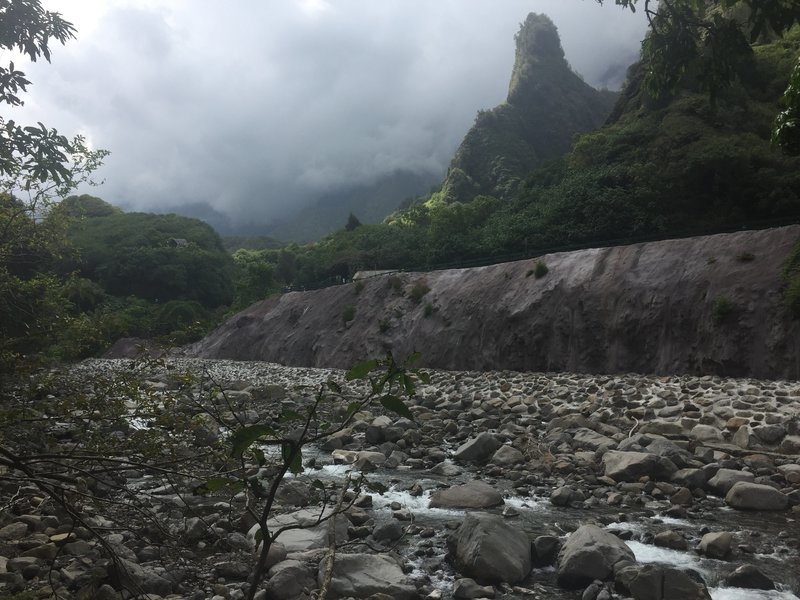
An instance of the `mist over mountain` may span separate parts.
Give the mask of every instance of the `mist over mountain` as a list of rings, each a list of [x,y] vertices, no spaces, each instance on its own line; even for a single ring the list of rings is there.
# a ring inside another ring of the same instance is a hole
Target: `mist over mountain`
[[[462,142],[451,163],[441,190],[433,199],[447,202],[468,201],[481,193],[506,199],[514,194],[521,179],[540,165],[567,152],[576,135],[595,129],[606,120],[617,97],[613,92],[596,90],[584,82],[570,67],[565,57],[556,26],[548,16],[530,13],[516,36],[516,53],[506,102],[491,110],[479,112],[474,124]]]

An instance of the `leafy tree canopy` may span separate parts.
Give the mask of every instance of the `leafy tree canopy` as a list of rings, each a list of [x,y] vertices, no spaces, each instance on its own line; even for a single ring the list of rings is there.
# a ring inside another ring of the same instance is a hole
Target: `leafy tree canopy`
[[[690,79],[709,93],[713,102],[721,90],[732,85],[752,56],[752,43],[781,37],[800,22],[800,3],[795,0],[615,0],[616,4],[635,11],[637,6],[643,7],[650,24],[650,32],[643,43],[642,58],[647,68],[643,86],[654,96],[658,97],[675,90],[681,82]],[[800,154],[800,58],[784,96],[785,110],[780,113],[774,124],[773,142],[790,154]]]

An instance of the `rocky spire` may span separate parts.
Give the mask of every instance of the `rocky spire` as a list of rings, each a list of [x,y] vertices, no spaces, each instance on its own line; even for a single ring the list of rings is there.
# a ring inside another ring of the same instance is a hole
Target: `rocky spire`
[[[548,16],[534,13],[530,13],[516,35],[516,53],[514,66],[509,87],[508,102],[513,104],[534,84],[542,67],[568,67],[560,41],[556,26]]]

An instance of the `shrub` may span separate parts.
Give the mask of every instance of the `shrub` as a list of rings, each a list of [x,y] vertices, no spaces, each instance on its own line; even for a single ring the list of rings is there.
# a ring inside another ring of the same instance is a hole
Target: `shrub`
[[[342,313],[342,319],[345,324],[354,319],[356,310],[354,305],[347,305],[344,309]]]
[[[549,272],[549,268],[547,266],[542,260],[536,262],[534,273],[537,280],[545,276]]]
[[[388,287],[392,289],[395,293],[402,293],[402,279],[398,276],[392,276],[388,278]]]
[[[359,295],[363,290],[365,286],[365,283],[361,280],[359,280],[355,282],[355,286],[354,287],[356,295]]]
[[[525,276],[526,278],[529,277],[534,274],[534,270],[532,269],[531,269],[527,271]]]
[[[736,256],[736,260],[740,262],[750,262],[754,260],[756,256],[752,253],[748,252],[741,252]]]
[[[432,303],[429,302],[425,304],[423,314],[424,312],[424,317],[428,317],[431,316],[434,311],[434,307]]]
[[[798,242],[793,249],[784,267],[783,277],[787,285],[784,295],[784,301],[791,315],[795,318],[800,319],[800,242]]]
[[[427,284],[424,280],[418,280],[412,288],[410,295],[411,299],[416,303],[421,302],[421,299],[431,290]]]
[[[712,316],[715,322],[718,324],[724,321],[727,317],[732,312],[734,307],[731,301],[725,296],[718,296],[715,300],[712,306]]]
[[[389,319],[387,318],[379,321],[379,330],[382,334],[383,333],[387,332],[390,328],[391,324]]]

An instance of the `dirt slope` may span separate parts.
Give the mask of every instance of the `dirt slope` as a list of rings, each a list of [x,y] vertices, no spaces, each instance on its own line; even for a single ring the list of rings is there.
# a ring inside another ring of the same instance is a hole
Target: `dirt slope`
[[[800,378],[800,324],[791,321],[783,308],[781,271],[787,256],[800,237],[800,224],[791,227],[551,254],[542,257],[550,271],[538,280],[533,273],[536,259],[478,268],[385,275],[354,283],[308,292],[294,292],[260,302],[235,316],[186,351],[199,357],[270,361],[295,366],[347,367],[365,358],[382,355],[390,349],[397,357],[415,350],[422,352],[424,366],[465,370],[495,369],[586,372],[694,373],[771,378]],[[416,303],[411,296],[416,284],[424,284],[431,289]],[[723,297],[732,309],[723,318],[714,304]],[[343,315],[353,306],[353,319],[345,323]]]

